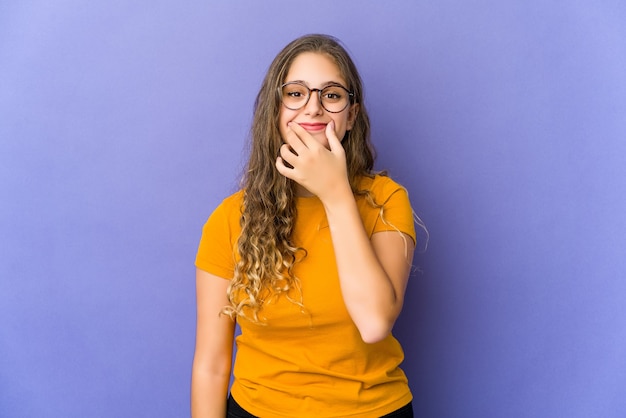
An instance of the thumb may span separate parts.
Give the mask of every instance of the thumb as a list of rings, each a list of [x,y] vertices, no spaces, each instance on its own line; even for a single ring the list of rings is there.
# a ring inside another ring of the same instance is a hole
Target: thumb
[[[341,144],[341,142],[337,136],[335,130],[335,123],[336,122],[332,121],[326,125],[326,134],[331,152],[333,152],[341,148],[343,148]]]

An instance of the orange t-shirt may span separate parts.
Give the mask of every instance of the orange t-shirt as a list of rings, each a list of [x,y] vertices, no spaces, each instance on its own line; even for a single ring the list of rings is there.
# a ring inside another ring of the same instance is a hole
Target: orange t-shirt
[[[375,344],[364,343],[346,308],[342,297],[330,232],[321,201],[315,197],[297,198],[297,218],[293,237],[294,245],[307,249],[305,260],[294,265],[294,274],[300,281],[304,309],[282,296],[265,305],[259,315],[265,321],[260,325],[243,318],[237,318],[242,333],[236,338],[237,350],[231,394],[241,406],[254,415],[262,417],[316,418],[345,417],[374,418],[387,414],[409,403],[412,398],[405,373],[398,367],[405,357],[400,344],[392,335]],[[219,277],[231,279],[234,273],[237,240],[241,232],[240,221],[243,192],[240,191],[225,199],[205,224],[196,260],[197,267]],[[357,198],[357,205],[369,237],[375,232],[398,229],[415,239],[413,214],[406,190],[387,177],[362,178],[360,188],[370,190],[378,204],[383,204],[383,222],[380,217],[380,210],[372,207],[362,198]]]

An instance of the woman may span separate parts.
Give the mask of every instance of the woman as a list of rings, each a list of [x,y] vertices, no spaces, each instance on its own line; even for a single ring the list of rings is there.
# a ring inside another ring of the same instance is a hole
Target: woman
[[[411,395],[405,374],[398,366],[403,359],[402,348],[390,332],[400,312],[411,267],[415,238],[413,213],[405,190],[387,176],[372,173],[374,159],[369,137],[369,119],[364,105],[361,79],[351,58],[335,38],[323,35],[309,35],[294,40],[281,51],[270,66],[255,103],[250,154],[242,189],[222,202],[205,224],[196,260],[197,272],[197,335],[192,377],[192,417],[379,417],[383,416],[412,417]],[[228,397],[235,320],[243,332],[238,336],[233,385]]]

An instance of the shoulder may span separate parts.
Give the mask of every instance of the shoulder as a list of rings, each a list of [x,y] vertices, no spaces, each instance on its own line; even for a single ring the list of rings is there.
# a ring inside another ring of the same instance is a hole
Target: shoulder
[[[241,214],[244,193],[242,189],[238,191],[223,199],[221,203],[217,207],[214,212],[236,213]]]
[[[239,221],[242,215],[243,191],[240,190],[223,199],[215,209],[211,213],[204,226],[205,232],[218,229],[229,228],[231,229],[239,224]]]
[[[377,175],[370,177],[363,177],[360,182],[357,203],[366,229],[370,237],[377,232],[392,230],[399,231],[405,233],[415,241],[415,237],[413,211],[411,205],[406,189],[401,185],[389,177],[384,175]]]
[[[402,185],[386,175],[377,174],[372,177],[363,176],[359,183],[359,190],[368,191],[373,194],[378,203],[383,203],[392,195],[399,191],[408,195],[408,193]]]

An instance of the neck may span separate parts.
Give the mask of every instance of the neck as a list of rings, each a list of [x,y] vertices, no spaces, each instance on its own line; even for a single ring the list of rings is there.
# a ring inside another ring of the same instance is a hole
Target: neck
[[[296,197],[312,197],[315,196],[304,187],[299,184],[296,184],[296,189],[295,193]]]

